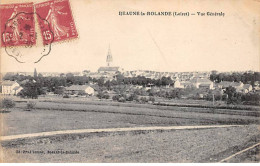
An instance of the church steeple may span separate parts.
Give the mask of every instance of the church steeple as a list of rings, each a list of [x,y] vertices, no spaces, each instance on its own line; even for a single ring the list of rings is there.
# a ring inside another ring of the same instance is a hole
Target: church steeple
[[[37,78],[38,76],[36,68],[34,68],[34,78]]]
[[[106,60],[108,68],[110,66],[111,66],[113,60],[110,48],[110,44],[108,50],[107,59]]]

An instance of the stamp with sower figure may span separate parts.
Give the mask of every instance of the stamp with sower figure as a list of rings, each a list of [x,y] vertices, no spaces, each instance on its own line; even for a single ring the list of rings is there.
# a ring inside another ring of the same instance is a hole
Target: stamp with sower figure
[[[48,55],[51,51],[51,44],[54,42],[60,42],[78,37],[78,35],[73,18],[69,2],[69,0],[51,0],[36,4],[30,3],[8,4],[4,5],[0,5],[1,37],[1,47],[4,47],[7,54],[15,59],[21,63],[32,62],[37,63],[44,57]],[[37,37],[37,33],[41,33],[40,37]],[[36,23],[40,26],[35,27]],[[35,17],[37,19],[35,24]]]
[[[43,39],[43,43],[48,45],[51,41],[52,37],[54,34],[54,38],[53,42],[63,41],[65,40],[72,39],[78,37],[78,35],[73,18],[69,2],[68,0],[51,0],[41,3],[35,4],[35,8],[37,13],[38,13],[38,17],[37,18],[40,25],[40,28]],[[53,33],[50,32],[48,26],[50,26],[50,28]],[[48,20],[46,21],[41,21],[43,20]]]
[[[35,18],[38,14],[34,12],[34,7],[33,3],[20,3],[18,4],[10,4],[0,5],[1,21],[1,47],[3,47],[7,55],[13,58],[20,63],[38,63],[42,58],[50,53],[51,49],[51,43],[53,40],[53,36],[51,41],[47,44],[41,44],[44,42],[37,35],[35,24]],[[50,26],[47,27],[51,33],[52,33]],[[46,22],[46,20],[42,20]]]
[[[35,35],[35,24],[33,14],[34,10],[33,7],[33,3],[23,3],[19,4],[13,4],[1,5],[0,8],[1,33],[1,47],[5,47],[20,46],[34,45],[36,44]]]

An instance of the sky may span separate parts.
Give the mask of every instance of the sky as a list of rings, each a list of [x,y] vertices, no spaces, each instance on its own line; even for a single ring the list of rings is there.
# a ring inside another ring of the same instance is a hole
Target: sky
[[[172,72],[197,71],[209,71],[213,70],[222,71],[241,71],[250,70],[259,71],[260,55],[260,19],[260,2],[255,1],[229,0],[225,1],[211,0],[188,1],[172,0],[153,0],[149,1],[141,0],[74,0],[70,0],[73,16],[79,36],[77,39],[57,43],[53,43],[51,52],[38,63],[34,64],[30,62],[24,64],[20,64],[12,58],[8,56],[3,48],[1,48],[1,68],[2,72],[14,72],[21,71],[33,72],[34,68],[39,72],[71,72],[87,70],[96,71],[101,66],[106,66],[106,56],[110,45],[113,58],[113,65],[122,67],[126,70],[147,70]],[[179,12],[221,12],[225,13],[225,17],[203,16],[175,17],[159,16],[119,16],[119,11],[140,11],[147,12],[151,11],[158,12],[164,11]],[[17,0],[2,0],[2,4],[21,2]],[[24,2],[29,2],[29,0],[24,0]]]

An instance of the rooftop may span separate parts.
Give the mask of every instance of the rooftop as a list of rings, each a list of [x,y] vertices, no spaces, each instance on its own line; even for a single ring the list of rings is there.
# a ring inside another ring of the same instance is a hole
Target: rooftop
[[[243,83],[241,82],[233,82],[227,81],[223,81],[218,84],[221,85],[224,87],[229,87],[230,86],[235,87],[243,85]]]
[[[189,82],[196,83],[212,83],[212,81],[208,79],[204,78],[194,78]]]
[[[84,91],[88,88],[90,87],[93,88],[91,86],[87,85],[73,85],[69,87],[64,88],[67,90],[76,91]]]
[[[18,83],[16,81],[4,80],[6,81],[2,81],[1,84],[1,85],[6,86],[11,86],[16,83]]]
[[[118,71],[119,69],[119,67],[101,67],[97,70],[100,72],[101,71]]]

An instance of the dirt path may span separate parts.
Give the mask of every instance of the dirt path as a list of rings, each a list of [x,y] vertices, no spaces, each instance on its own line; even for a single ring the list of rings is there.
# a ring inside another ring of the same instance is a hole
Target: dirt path
[[[123,128],[116,128],[96,129],[89,129],[69,130],[57,131],[45,132],[28,134],[12,135],[8,136],[4,136],[0,137],[0,140],[3,141],[9,141],[19,139],[29,138],[38,137],[42,137],[60,135],[71,134],[90,133],[112,132],[118,132],[137,131],[142,131],[161,130],[178,130],[197,129],[201,129],[218,128],[237,127],[242,126],[240,125],[207,125],[203,126],[159,126],[147,127],[143,127]]]

